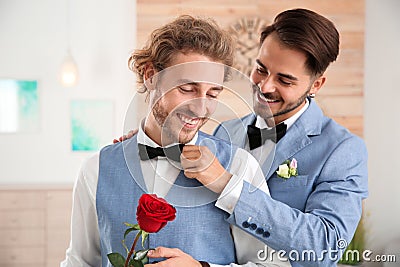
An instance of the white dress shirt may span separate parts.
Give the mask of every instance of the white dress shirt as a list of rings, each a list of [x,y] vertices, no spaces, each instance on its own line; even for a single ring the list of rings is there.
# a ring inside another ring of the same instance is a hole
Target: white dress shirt
[[[265,153],[272,150],[275,145],[275,143],[274,142],[270,140],[266,140],[264,144],[261,146],[250,151],[249,142],[247,138],[246,142],[245,149],[251,153],[260,163],[260,164],[265,161],[269,153]],[[306,100],[306,104],[297,112],[294,115],[287,119],[282,122],[286,124],[287,130],[291,127],[300,116],[305,112],[309,105],[309,102],[307,98]],[[270,128],[262,117],[258,116],[257,115],[255,126],[261,129]]]
[[[73,195],[73,204],[71,222],[71,239],[69,247],[66,252],[66,259],[61,263],[60,267],[70,267],[85,266],[96,267],[101,266],[101,259],[100,240],[98,226],[96,206],[96,195],[99,166],[99,153],[97,153],[84,162],[74,186]],[[232,174],[231,180],[218,199],[216,203],[218,207],[228,211],[231,213],[240,195],[244,180],[252,184],[269,195],[269,191],[263,174],[257,161],[245,150],[238,148],[232,162],[231,167],[228,171]],[[168,160],[164,157],[159,157],[145,161],[140,161],[141,167],[148,193],[154,193],[161,197],[165,197],[180,171],[179,163],[175,166]],[[238,262],[246,263],[242,265],[232,264],[226,266],[236,267],[237,266],[249,267],[260,266],[290,266],[289,262],[279,262],[275,260],[273,263],[267,261],[263,262],[257,259],[257,252],[266,248],[265,244],[248,234],[238,228],[232,226],[232,233],[234,240],[237,253]],[[155,147],[159,146],[147,136],[140,127],[138,134],[138,143],[149,145]],[[197,134],[189,144],[196,144]],[[212,267],[223,266],[210,263]],[[176,177],[172,179],[166,177]]]

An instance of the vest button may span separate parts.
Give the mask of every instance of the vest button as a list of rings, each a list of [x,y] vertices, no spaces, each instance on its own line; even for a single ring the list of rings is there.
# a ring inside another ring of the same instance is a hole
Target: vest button
[[[245,221],[242,223],[242,225],[244,228],[248,228],[250,226],[249,222]]]
[[[262,234],[264,233],[264,229],[262,228],[257,228],[256,231],[256,233],[261,235]]]
[[[270,236],[270,232],[266,231],[262,234],[263,237],[268,238]]]
[[[251,223],[253,224],[249,224],[251,225],[249,226],[251,230],[256,230],[257,229],[257,225],[255,223]]]

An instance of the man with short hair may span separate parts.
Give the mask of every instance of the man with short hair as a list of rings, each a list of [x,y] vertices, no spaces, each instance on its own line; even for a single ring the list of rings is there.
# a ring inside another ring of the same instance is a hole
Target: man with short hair
[[[226,210],[229,214],[228,221],[255,236],[275,250],[283,250],[293,266],[305,265],[310,266],[335,265],[353,236],[362,214],[362,200],[367,197],[367,151],[364,142],[328,117],[324,116],[321,110],[313,99],[327,80],[324,74],[329,64],[336,60],[339,50],[339,34],[333,23],[326,18],[312,11],[304,9],[295,9],[285,11],[277,15],[273,23],[263,29],[260,39],[260,48],[250,78],[254,84],[253,89],[253,105],[255,114],[250,114],[242,118],[222,123],[213,134],[220,138],[228,140],[251,152],[257,158],[263,158],[260,162],[272,196],[261,194],[249,194],[243,189],[233,209]],[[267,140],[268,132],[273,126],[277,131],[273,141]],[[301,256],[311,251],[310,258]],[[273,153],[268,153],[275,141]],[[254,229],[248,226],[254,224]]]

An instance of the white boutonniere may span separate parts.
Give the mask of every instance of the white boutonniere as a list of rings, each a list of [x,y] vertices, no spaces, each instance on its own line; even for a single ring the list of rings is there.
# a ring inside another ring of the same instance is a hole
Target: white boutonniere
[[[297,161],[294,157],[291,161],[287,160],[281,164],[276,172],[279,177],[286,179],[290,178],[292,176],[296,176],[298,175],[297,166]]]

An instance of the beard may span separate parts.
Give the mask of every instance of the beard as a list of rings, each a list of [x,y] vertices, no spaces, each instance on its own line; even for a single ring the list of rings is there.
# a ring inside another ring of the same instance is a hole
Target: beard
[[[176,115],[179,113],[187,115],[185,116],[198,117],[198,116],[188,109],[184,107],[179,108],[174,110],[170,112],[166,111],[161,102],[163,102],[159,99],[154,105],[152,109],[152,113],[157,123],[161,129],[161,137],[162,143],[168,144],[175,143],[180,143],[185,144],[191,141],[200,128],[208,121],[210,114],[205,114],[207,115],[201,117],[201,120],[196,128],[192,129],[188,129],[184,127]]]
[[[258,115],[264,119],[267,120],[286,114],[294,110],[299,107],[302,103],[304,103],[308,95],[311,88],[311,87],[306,90],[306,92],[295,101],[290,103],[282,110],[272,113],[270,109],[259,103],[258,104],[257,98],[257,94],[260,94],[265,98],[273,100],[275,99],[279,99],[280,98],[271,93],[262,93],[258,90],[254,89],[253,94],[254,111],[256,115]]]

